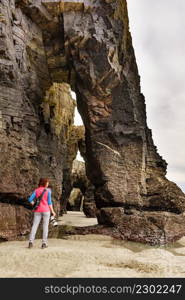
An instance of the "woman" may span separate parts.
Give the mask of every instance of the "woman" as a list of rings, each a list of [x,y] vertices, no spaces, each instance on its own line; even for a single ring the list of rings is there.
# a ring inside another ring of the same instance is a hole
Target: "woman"
[[[40,222],[43,217],[43,231],[42,244],[41,248],[43,249],[49,246],[47,244],[48,233],[48,229],[50,216],[50,211],[54,216],[55,218],[56,214],[54,211],[51,198],[51,191],[52,190],[48,189],[49,181],[47,178],[41,178],[39,182],[39,186],[32,194],[29,198],[28,200],[33,206],[34,204],[34,198],[37,197],[37,198],[43,194],[38,207],[34,210],[34,216],[33,223],[29,239],[29,243],[28,248],[32,248],[36,233]]]

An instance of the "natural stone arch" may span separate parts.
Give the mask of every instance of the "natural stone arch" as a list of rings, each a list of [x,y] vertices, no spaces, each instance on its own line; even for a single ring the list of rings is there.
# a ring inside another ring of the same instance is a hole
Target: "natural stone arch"
[[[95,197],[97,206],[101,209],[107,207],[122,207],[127,210],[131,208],[148,211],[169,211],[173,213],[180,213],[184,211],[185,203],[184,195],[178,187],[165,178],[167,164],[158,153],[153,143],[151,132],[147,126],[145,104],[144,98],[140,91],[140,82],[129,30],[126,1],[99,1],[77,1],[64,1],[52,4],[47,1],[43,2],[50,13],[54,12],[54,6],[60,5],[64,29],[64,50],[69,69],[69,74],[75,74],[75,90],[77,97],[78,107],[83,119],[86,128],[87,172],[89,178],[96,188]]]
[[[124,237],[135,240],[162,243],[176,239],[178,234],[173,232],[171,222],[177,225],[179,231],[183,236],[184,230],[179,223],[182,218],[181,214],[185,208],[185,198],[183,193],[176,185],[165,178],[167,164],[158,153],[153,143],[151,131],[147,127],[146,118],[145,101],[140,89],[140,82],[129,30],[126,1],[91,1],[86,0],[82,1],[64,1],[56,3],[42,1],[51,14],[55,5],[60,5],[60,11],[62,15],[64,38],[64,51],[69,72],[72,76],[77,98],[78,107],[85,125],[86,133],[87,176],[95,187],[95,199],[99,212],[98,218],[100,223],[116,226]],[[136,231],[135,224],[137,219],[138,226]],[[168,225],[172,229],[168,231]]]
[[[87,176],[95,187],[95,201],[99,210],[98,215],[99,224],[112,227],[120,237],[132,240],[159,244],[176,240],[185,234],[183,213],[185,209],[185,196],[177,186],[165,178],[167,164],[158,153],[153,143],[151,131],[147,128],[144,96],[140,93],[140,81],[128,26],[128,18],[126,0],[65,0],[61,1],[43,0],[16,0],[22,12],[38,26],[42,32],[44,48],[47,60],[45,64],[48,69],[51,82],[69,83],[76,92],[78,107],[85,125],[86,133]]]

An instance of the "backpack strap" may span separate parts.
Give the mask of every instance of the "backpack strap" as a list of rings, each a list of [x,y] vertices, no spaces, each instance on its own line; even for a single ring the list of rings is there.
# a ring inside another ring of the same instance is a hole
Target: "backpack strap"
[[[44,194],[47,190],[46,188],[45,188],[42,193],[38,198],[36,196],[36,199],[32,209],[34,210],[38,208],[37,207],[41,204],[40,203]]]
[[[38,198],[41,200],[44,194],[47,190],[46,188],[45,188],[42,193]]]

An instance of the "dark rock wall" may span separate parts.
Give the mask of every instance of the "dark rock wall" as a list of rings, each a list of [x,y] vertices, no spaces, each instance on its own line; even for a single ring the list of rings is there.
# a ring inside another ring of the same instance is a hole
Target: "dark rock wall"
[[[48,86],[50,83],[42,40],[42,32],[31,20],[27,19],[20,9],[15,9],[14,1],[1,1],[0,5],[1,15],[0,31],[1,33],[1,56],[0,67],[1,69],[0,88],[2,124],[0,132],[1,154],[1,174],[0,189],[1,193],[15,193],[19,192],[22,196],[28,193],[28,189],[32,183],[36,184],[39,176],[38,169],[39,164],[38,157],[39,155],[36,140],[40,133],[41,122],[39,116],[39,105],[36,103],[44,97],[43,86]]]
[[[82,1],[85,9],[74,11],[66,6],[63,13],[65,36],[65,43],[68,47],[67,50],[73,62],[73,67],[76,74],[76,89],[78,104],[86,129],[87,169],[87,174],[92,183],[96,186],[96,201],[98,207],[123,206],[145,207],[162,210],[168,210],[181,212],[185,209],[184,195],[179,188],[173,186],[165,177],[167,164],[158,153],[156,148],[153,144],[151,132],[147,127],[146,121],[145,100],[140,91],[140,82],[128,24],[126,1],[101,1]],[[161,190],[166,186],[176,194],[175,199],[166,196],[166,192]],[[160,201],[155,200],[157,194],[159,195]]]
[[[95,197],[96,205],[99,209],[98,216],[100,223],[109,225],[112,214],[116,220],[116,212],[115,207],[124,211],[122,218],[113,223],[115,227],[119,228],[123,238],[147,242],[157,240],[161,243],[178,238],[175,233],[166,230],[164,224],[160,221],[163,213],[169,212],[168,219],[168,224],[176,218],[177,230],[179,223],[179,218],[183,219],[181,215],[185,208],[185,197],[182,191],[173,183],[165,178],[167,164],[162,157],[158,154],[157,149],[153,143],[151,131],[147,126],[146,117],[145,100],[140,90],[140,82],[129,27],[126,0],[110,1],[80,1],[81,5],[75,6],[75,1],[71,1],[74,5],[64,1],[61,11],[63,15],[66,53],[72,62],[72,69],[75,74],[75,89],[77,96],[78,108],[82,116],[86,130],[86,153],[87,175],[89,179],[95,187]],[[137,237],[133,230],[136,218],[138,218]],[[184,235],[185,231],[179,225],[179,236]],[[144,217],[146,231],[140,231]],[[126,226],[127,222],[131,228],[131,232],[127,233]],[[107,207],[109,213],[104,220],[104,212]],[[159,215],[154,211],[161,211]],[[133,216],[128,218],[128,213]],[[141,212],[145,210],[145,216]]]
[[[9,203],[8,205],[1,206],[0,211],[2,210],[5,216],[9,213],[14,223],[20,221],[14,217],[16,208],[15,209],[14,204],[28,207],[27,202],[27,198],[30,194],[37,186],[40,177],[48,177],[52,186],[54,204],[56,212],[60,210],[60,202],[62,190],[63,176],[64,170],[68,164],[71,166],[76,152],[68,157],[68,150],[70,137],[73,130],[73,123],[75,103],[70,94],[70,87],[65,83],[57,83],[51,79],[51,75],[48,69],[48,65],[45,47],[43,41],[43,26],[47,24],[48,16],[45,10],[40,11],[34,8],[27,11],[27,5],[33,1],[18,1],[2,0],[0,3],[0,202]],[[30,228],[30,219],[25,219],[27,228]],[[15,237],[17,236],[15,227],[10,235]],[[7,227],[2,224],[1,229]],[[5,223],[9,229],[8,222]],[[34,17],[39,21],[35,22]],[[4,219],[0,221],[4,223]]]
[[[0,203],[0,242],[3,241],[19,239],[23,236],[28,234],[30,230],[30,223],[32,219],[32,217],[29,210],[19,205],[13,205],[5,203]]]

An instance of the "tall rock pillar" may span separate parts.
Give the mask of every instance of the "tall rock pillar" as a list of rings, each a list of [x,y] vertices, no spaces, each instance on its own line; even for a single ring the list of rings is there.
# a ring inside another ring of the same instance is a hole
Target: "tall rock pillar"
[[[167,163],[158,153],[152,139],[151,130],[148,129],[146,119],[145,100],[140,89],[140,81],[130,34],[126,0],[92,1],[85,0],[83,1],[62,1],[61,8],[64,24],[64,38],[66,55],[70,62],[71,72],[75,74],[75,90],[77,95],[78,107],[83,119],[86,130],[87,176],[95,186],[95,196],[96,204],[99,209],[98,219],[99,223],[117,227],[124,238],[153,243],[163,243],[171,241],[184,234],[182,213],[185,208],[185,196],[176,185],[165,178]]]

